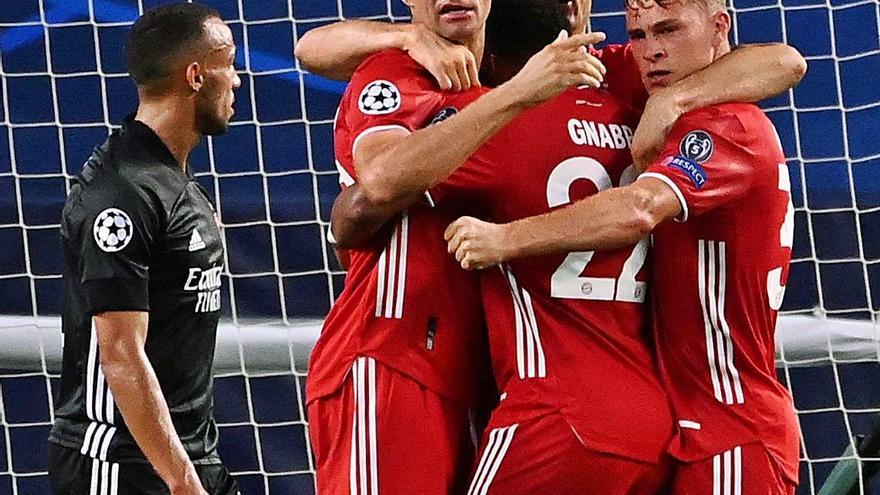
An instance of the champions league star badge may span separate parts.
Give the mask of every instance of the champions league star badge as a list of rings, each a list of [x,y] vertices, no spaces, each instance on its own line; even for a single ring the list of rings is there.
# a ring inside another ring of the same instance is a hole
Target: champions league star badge
[[[696,163],[704,163],[712,156],[714,149],[714,144],[712,138],[707,132],[701,130],[697,130],[689,133],[681,140],[679,152],[682,156]]]
[[[380,115],[392,113],[400,108],[401,104],[401,95],[398,89],[393,83],[383,80],[376,80],[367,85],[360,94],[359,101],[359,108],[364,114],[371,115]]]
[[[111,253],[120,251],[126,247],[131,240],[133,229],[131,221],[129,217],[124,211],[114,208],[108,208],[101,212],[96,219],[93,228],[94,239],[99,248],[105,252]]]

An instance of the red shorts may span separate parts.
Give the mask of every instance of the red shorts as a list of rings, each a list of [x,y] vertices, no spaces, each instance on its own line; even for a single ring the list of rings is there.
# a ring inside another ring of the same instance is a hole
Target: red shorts
[[[474,444],[468,410],[442,398],[410,378],[368,357],[359,357],[337,394],[314,401],[308,405],[310,441],[315,455],[318,493],[322,495],[391,495],[404,494],[447,495],[464,491],[474,458]]]
[[[708,494],[717,495],[795,495],[796,485],[784,477],[781,471],[761,444],[751,444],[744,446],[739,446],[708,459],[696,462],[680,464],[676,471],[672,488],[672,495]]]
[[[672,473],[671,463],[663,464],[644,463],[588,449],[579,440],[561,414],[556,413],[500,428],[495,428],[485,433],[478,465],[468,491],[468,495],[564,494],[569,495],[654,495],[665,487]]]

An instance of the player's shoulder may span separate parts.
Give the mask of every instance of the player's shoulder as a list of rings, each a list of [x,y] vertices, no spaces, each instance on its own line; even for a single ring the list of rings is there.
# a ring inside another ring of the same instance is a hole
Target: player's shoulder
[[[430,74],[402,49],[386,49],[373,54],[363,61],[356,70],[352,79],[352,83],[359,79],[363,81],[378,78],[393,80],[405,79],[414,82],[423,80],[430,82]]]
[[[723,103],[694,110],[682,116],[681,120],[685,125],[685,129],[692,128],[698,128],[710,134],[747,147],[752,143],[774,137],[775,133],[773,126],[769,119],[757,105],[749,103]]]

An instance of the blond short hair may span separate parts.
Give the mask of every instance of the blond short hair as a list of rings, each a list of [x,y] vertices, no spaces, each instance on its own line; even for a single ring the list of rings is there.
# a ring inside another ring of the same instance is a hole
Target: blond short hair
[[[727,9],[727,0],[624,0],[626,8],[632,10],[637,10],[641,8],[648,8],[654,5],[664,8],[675,2],[693,2],[701,4],[711,10],[719,10],[723,11]]]

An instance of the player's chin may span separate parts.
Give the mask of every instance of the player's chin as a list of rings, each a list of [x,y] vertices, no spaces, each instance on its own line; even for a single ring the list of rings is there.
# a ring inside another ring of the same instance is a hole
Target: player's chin
[[[445,22],[441,21],[440,27],[440,31],[441,36],[452,41],[465,42],[470,40],[477,36],[483,26],[479,20],[474,16],[473,18],[463,22]]]

